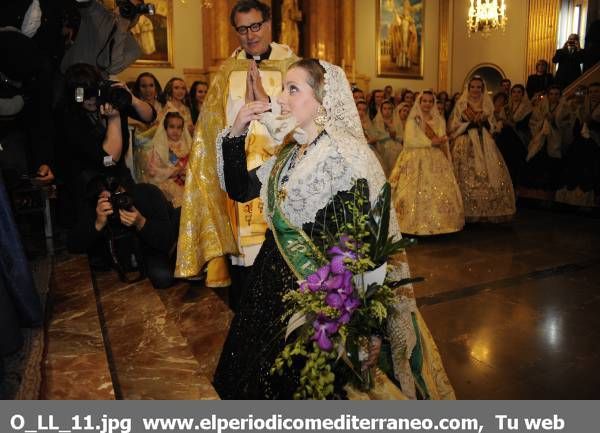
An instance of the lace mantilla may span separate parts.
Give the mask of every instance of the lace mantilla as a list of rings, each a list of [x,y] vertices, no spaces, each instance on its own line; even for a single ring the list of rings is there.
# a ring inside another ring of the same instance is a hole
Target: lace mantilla
[[[317,212],[327,204],[338,192],[350,190],[358,179],[364,179],[368,181],[371,202],[373,205],[386,180],[380,164],[373,152],[367,144],[349,84],[342,69],[334,65],[320,61],[325,71],[324,96],[323,105],[327,114],[325,128],[326,132],[290,172],[284,172],[289,178],[285,187],[287,194],[281,205],[283,212],[291,223],[300,227],[305,223],[314,222]],[[266,204],[267,194],[267,181],[276,159],[271,158],[256,172],[262,184],[261,191],[261,198]],[[395,213],[391,215],[390,234],[399,236],[399,230]]]
[[[356,146],[351,152],[329,135],[322,135],[316,146],[310,149],[304,158],[288,173],[289,179],[285,187],[286,195],[281,204],[282,211],[293,224],[299,227],[306,223],[314,222],[317,212],[326,206],[329,202],[338,192],[350,190],[358,179],[366,179],[369,185],[370,201],[374,203],[385,179],[375,156],[367,146],[361,147]]]
[[[325,127],[330,136],[337,138],[346,137],[353,139],[352,145],[358,144],[367,146],[366,140],[349,84],[346,78],[345,72],[340,68],[327,62],[319,61],[325,70],[324,95],[323,105],[327,113],[327,119]]]

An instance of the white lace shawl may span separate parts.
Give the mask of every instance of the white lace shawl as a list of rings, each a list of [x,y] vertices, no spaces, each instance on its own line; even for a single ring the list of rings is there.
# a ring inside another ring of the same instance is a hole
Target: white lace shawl
[[[374,204],[380,191],[386,180],[380,165],[372,150],[366,145],[356,146],[351,153],[344,144],[325,133],[292,170],[286,173],[289,179],[285,187],[287,192],[285,199],[281,203],[281,209],[290,222],[300,228],[305,223],[314,222],[318,211],[326,206],[329,202],[338,192],[350,190],[358,179],[366,179],[369,186],[370,203]],[[271,173],[275,160],[275,156],[266,162],[257,172],[258,177],[262,184],[261,191],[261,198],[266,204],[268,179]]]

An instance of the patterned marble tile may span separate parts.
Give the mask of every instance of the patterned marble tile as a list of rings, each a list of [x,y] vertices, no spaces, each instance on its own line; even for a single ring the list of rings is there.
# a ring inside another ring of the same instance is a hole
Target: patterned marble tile
[[[98,274],[97,281],[115,370],[120,394],[125,399],[214,399],[218,398],[208,378],[204,376],[198,362],[191,353],[187,342],[180,333],[174,320],[170,318],[159,296],[148,280],[129,285],[120,282],[114,273]]]
[[[212,378],[233,316],[232,310],[210,289],[196,286],[191,286],[187,283],[181,283],[173,287],[159,292],[161,298],[167,309],[169,318],[176,323],[180,331],[187,341],[190,348],[200,365],[200,369],[207,377]]]
[[[47,352],[44,368],[44,382],[43,397],[47,399],[114,399],[115,397],[103,340],[87,258],[80,256],[73,256],[54,265],[51,295],[52,311],[51,319],[47,326]]]

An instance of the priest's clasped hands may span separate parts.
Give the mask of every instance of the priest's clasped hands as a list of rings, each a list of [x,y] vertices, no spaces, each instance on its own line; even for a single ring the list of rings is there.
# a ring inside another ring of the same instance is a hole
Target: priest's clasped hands
[[[251,61],[247,76],[247,83],[245,99],[246,103],[239,111],[230,131],[230,137],[242,136],[246,131],[250,122],[254,120],[259,120],[261,114],[271,109],[271,105],[269,97],[264,89],[258,68],[255,61]]]
[[[262,84],[262,80],[260,74],[257,64],[254,60],[252,60],[249,67],[247,77],[247,82],[245,100],[246,104],[251,103],[249,102],[259,101],[267,103],[269,102],[269,97],[264,88]]]

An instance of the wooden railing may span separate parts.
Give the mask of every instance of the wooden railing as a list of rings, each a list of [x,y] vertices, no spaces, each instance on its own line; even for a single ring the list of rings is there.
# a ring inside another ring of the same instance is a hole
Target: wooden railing
[[[576,80],[568,86],[563,92],[564,96],[569,96],[573,94],[578,87],[583,86],[589,86],[591,83],[600,81],[600,62],[597,62],[595,65],[586,71]]]

